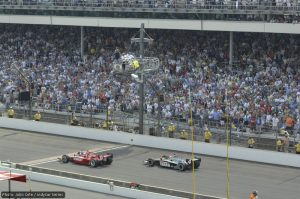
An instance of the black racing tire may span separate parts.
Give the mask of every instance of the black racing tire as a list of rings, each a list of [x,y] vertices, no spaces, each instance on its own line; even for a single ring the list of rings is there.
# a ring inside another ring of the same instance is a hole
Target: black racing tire
[[[186,168],[184,164],[180,163],[178,165],[178,169],[181,171],[185,171]]]
[[[195,161],[194,162],[194,168],[197,169],[199,168],[200,164],[201,161],[197,160]]]
[[[101,161],[97,161],[97,166],[102,166],[106,163],[102,160]]]
[[[155,162],[154,161],[153,159],[149,158],[148,161],[148,165],[151,167],[153,167]]]
[[[98,166],[98,164],[99,164],[97,160],[93,159],[90,161],[90,166],[94,168]]]
[[[108,160],[104,163],[107,165],[110,165],[113,161],[113,159],[114,158],[110,157],[106,159]]]
[[[63,155],[62,158],[62,162],[64,163],[68,163],[70,159],[69,156],[65,155]]]

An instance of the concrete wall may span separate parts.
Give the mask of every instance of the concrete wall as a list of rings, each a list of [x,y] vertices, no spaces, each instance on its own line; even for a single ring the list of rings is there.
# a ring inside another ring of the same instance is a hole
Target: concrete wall
[[[16,169],[11,169],[11,170],[12,172],[17,173],[24,174],[29,178],[34,181],[36,181],[48,183],[75,188],[86,190],[90,191],[115,195],[131,198],[148,199],[181,199],[181,197],[177,197],[168,195],[160,194],[144,191],[116,186],[114,186],[112,190],[108,184],[104,184],[85,181],[69,178],[62,177],[53,175],[44,174],[33,172]],[[0,166],[0,170],[5,171],[9,171],[10,169],[10,168]]]
[[[129,18],[117,18],[95,17],[83,17],[61,16],[50,16],[28,15],[0,15],[0,23],[25,24],[32,24],[55,25],[63,25],[101,27],[110,27],[133,28],[140,28],[140,24],[143,23],[145,24],[145,28],[156,29],[179,29],[192,30],[215,31],[223,31],[246,32],[284,33],[299,34],[300,32],[300,24],[282,23],[255,22],[245,21],[232,21],[210,20],[193,20],[171,19],[151,19]]]
[[[116,132],[99,129],[95,129],[56,124],[43,122],[39,122],[17,119],[11,119],[4,117],[0,117],[0,127],[29,131],[33,131],[56,135],[70,136],[75,137],[91,139],[103,141],[114,142],[132,145],[143,146],[177,151],[190,152],[192,151],[192,145],[191,141],[187,140],[174,139],[162,137],[158,137],[120,132]],[[233,159],[243,160],[280,165],[296,167],[300,167],[300,156],[295,154],[281,153],[272,151],[268,151],[256,149],[251,149],[232,146],[229,149],[229,157]],[[226,157],[226,146],[218,144],[199,142],[194,142],[194,149],[195,153],[221,157]]]

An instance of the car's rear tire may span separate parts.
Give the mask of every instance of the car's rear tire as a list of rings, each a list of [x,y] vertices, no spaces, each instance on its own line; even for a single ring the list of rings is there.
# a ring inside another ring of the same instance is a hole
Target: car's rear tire
[[[96,167],[98,166],[98,161],[94,159],[93,158],[90,162],[90,166],[95,168]]]
[[[62,162],[64,163],[68,163],[69,161],[69,156],[65,155],[63,155],[62,158]]]
[[[178,169],[181,171],[185,171],[185,165],[181,163],[178,164]]]
[[[154,165],[154,160],[150,158],[149,160],[148,158],[148,165],[151,167],[155,166]]]

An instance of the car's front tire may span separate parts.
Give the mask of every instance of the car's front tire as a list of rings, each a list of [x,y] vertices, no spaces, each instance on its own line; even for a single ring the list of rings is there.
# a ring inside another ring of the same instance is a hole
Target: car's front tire
[[[149,160],[148,158],[148,165],[151,167],[155,166],[154,165],[154,160],[150,158]]]

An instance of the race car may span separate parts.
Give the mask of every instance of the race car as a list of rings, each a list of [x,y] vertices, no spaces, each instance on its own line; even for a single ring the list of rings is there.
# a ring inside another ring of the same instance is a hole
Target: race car
[[[192,162],[194,162],[194,167],[195,169],[199,168],[201,162],[201,158],[188,159],[184,159],[174,155],[166,156],[168,155],[164,155],[157,159],[149,158],[145,161],[144,160],[144,164],[149,166],[152,167],[157,165],[158,166],[176,169],[182,171],[188,170],[192,169]]]
[[[112,163],[113,159],[113,154],[111,153],[101,154],[97,154],[92,152],[86,151],[80,151],[70,156],[68,155],[62,155],[61,161],[64,163],[72,162],[76,164],[87,165],[93,167],[95,167],[105,165],[109,165]]]

